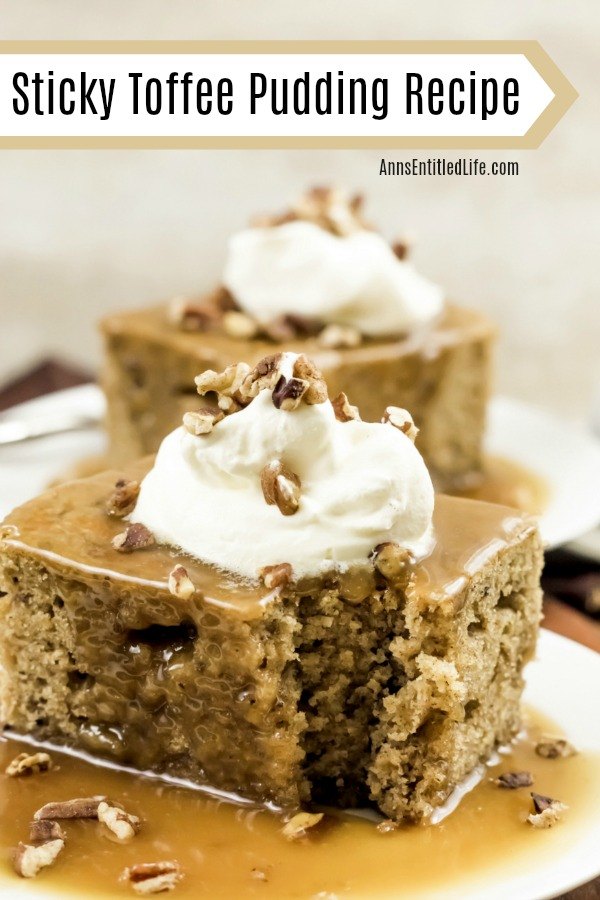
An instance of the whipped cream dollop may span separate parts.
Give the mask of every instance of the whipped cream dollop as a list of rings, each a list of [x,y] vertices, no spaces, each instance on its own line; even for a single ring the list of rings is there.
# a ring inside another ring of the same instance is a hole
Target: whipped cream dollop
[[[338,421],[330,400],[289,410],[275,408],[272,389],[264,389],[244,408],[218,422],[209,434],[195,435],[180,427],[164,438],[152,469],[144,479],[131,521],[144,523],[161,543],[170,544],[203,561],[255,581],[262,566],[290,563],[295,578],[366,562],[377,544],[392,540],[419,556],[426,552],[430,544],[434,497],[431,479],[422,458],[409,437],[390,423],[368,423],[357,420]],[[299,506],[293,515],[284,515],[276,504],[267,504],[261,484],[261,472],[277,460],[300,480]],[[288,371],[297,358],[291,353],[283,356]]]
[[[263,325],[283,314],[294,313],[317,318],[324,322],[352,326],[368,337],[409,332],[432,321],[443,309],[444,295],[440,287],[420,275],[409,261],[399,259],[381,234],[360,227],[345,235],[337,235],[309,221],[297,220],[274,226],[250,228],[234,235],[230,240],[223,279],[225,285],[242,309]]]

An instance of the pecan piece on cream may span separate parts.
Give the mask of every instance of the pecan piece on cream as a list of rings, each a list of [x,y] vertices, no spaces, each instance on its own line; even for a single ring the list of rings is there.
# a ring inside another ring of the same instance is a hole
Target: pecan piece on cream
[[[293,371],[294,378],[304,380],[308,382],[308,387],[303,398],[304,402],[309,405],[315,405],[325,402],[328,398],[327,386],[321,372],[312,361],[306,355],[300,354],[294,362]]]
[[[286,315],[279,315],[262,326],[262,330],[266,338],[275,343],[284,343],[293,340],[297,337],[296,333],[292,325],[289,321]]]
[[[273,390],[272,395],[273,405],[278,409],[286,411],[292,411],[298,408],[309,387],[309,381],[294,377],[287,379],[281,374]]]
[[[246,363],[240,362],[226,367],[223,371],[219,373],[213,370],[209,369],[196,376],[195,381],[198,394],[203,396],[210,392],[215,392],[219,395],[223,395],[237,399],[238,393],[250,371],[250,367]]]
[[[282,829],[282,834],[289,840],[297,840],[306,837],[309,830],[317,825],[324,819],[324,813],[319,813],[299,812],[293,816],[285,824]]]
[[[566,739],[560,738],[555,738],[545,735],[535,744],[535,753],[539,756],[547,759],[566,758],[576,755],[577,751],[574,746],[569,743]]]
[[[359,346],[362,342],[362,336],[359,330],[351,326],[346,326],[334,324],[328,324],[321,332],[318,337],[318,341],[321,346],[328,349],[351,349]]]
[[[38,752],[32,753],[22,752],[11,761],[5,770],[5,774],[10,777],[23,777],[47,771],[52,768],[52,760],[48,753],[44,752]]]
[[[292,566],[288,563],[281,563],[279,564],[266,566],[259,570],[259,574],[265,586],[270,590],[279,587],[285,587],[292,580]]]
[[[97,813],[97,817],[99,822],[107,827],[119,840],[124,841],[131,839],[140,829],[140,821],[138,817],[129,813],[118,807],[110,805],[105,801],[101,801],[98,806]]]
[[[223,314],[222,325],[223,329],[227,335],[235,339],[245,340],[249,340],[255,337],[260,329],[255,319],[243,312],[236,310],[228,310]]]
[[[533,801],[534,812],[529,814],[527,820],[530,824],[537,828],[546,828],[553,827],[563,816],[564,812],[568,809],[567,805],[555,799],[546,796],[531,792],[532,801]]]
[[[279,460],[273,460],[264,467],[261,472],[261,485],[264,498],[268,505],[276,505],[282,514],[287,516],[292,515],[299,509],[301,482],[297,475],[290,470]]]
[[[343,422],[354,420],[360,421],[360,414],[358,409],[359,408],[350,404],[346,395],[344,392],[340,392],[332,402],[332,406],[337,420]]]
[[[311,222],[339,237],[347,236],[352,233],[365,227],[362,215],[363,196],[358,194],[348,197],[342,192],[333,188],[317,186],[306,192],[293,206],[293,212],[297,218]]]
[[[392,243],[391,247],[394,254],[400,261],[404,261],[408,257],[410,249],[410,243],[406,240],[397,240]]]
[[[126,531],[118,534],[112,539],[112,547],[119,552],[126,553],[148,548],[155,544],[155,540],[153,534],[142,523],[132,523],[127,527]]]
[[[197,411],[186,412],[183,416],[182,422],[184,427],[187,432],[195,436],[199,436],[209,434],[217,423],[224,418],[224,413],[220,410],[203,408]]]
[[[384,423],[388,423],[404,433],[414,443],[419,431],[415,425],[411,415],[407,410],[398,407],[390,406],[386,408],[382,421]]]
[[[185,331],[196,331],[203,332],[208,330],[216,324],[220,317],[220,311],[211,297],[204,300],[195,300],[183,297],[175,297],[170,301],[168,309],[168,320],[178,328]]]
[[[523,787],[527,787],[533,785],[533,778],[531,773],[527,771],[517,771],[513,772],[508,772],[500,774],[495,780],[495,784],[499,787],[505,789],[517,789]]]
[[[176,861],[163,861],[137,864],[126,868],[120,876],[120,880],[129,882],[136,893],[143,895],[157,893],[174,889],[176,885],[184,876],[180,864]]]
[[[140,486],[138,482],[134,480],[119,479],[115,484],[114,490],[107,502],[106,509],[107,514],[114,517],[123,517],[131,513],[135,506],[140,490]]]
[[[168,578],[168,586],[169,592],[178,597],[185,600],[189,599],[195,593],[195,587],[186,570],[183,566],[178,564],[170,572]]]
[[[321,332],[324,326],[320,319],[293,313],[287,313],[278,316],[262,327],[266,337],[277,343],[281,343],[299,338],[304,338],[316,336]]]
[[[45,843],[51,840],[66,840],[66,836],[58,821],[46,819],[35,820],[30,823],[30,841],[33,843]]]
[[[47,803],[34,813],[34,821],[47,820],[80,819],[97,819],[99,803],[108,801],[105,796],[94,796],[96,797],[76,798],[65,801],[60,801]]]
[[[64,839],[53,839],[37,845],[30,845],[20,842],[13,855],[13,866],[17,874],[25,878],[34,878],[42,868],[52,865],[64,847]]]
[[[243,400],[249,401],[254,398],[263,390],[272,390],[279,379],[279,371],[283,357],[282,353],[278,353],[265,357],[259,361],[252,370],[248,372],[239,390],[239,393]]]
[[[376,546],[373,552],[373,560],[375,568],[383,577],[387,582],[393,586],[401,586],[407,584],[410,574],[411,555],[407,549],[403,548],[398,544],[394,542],[385,542]]]

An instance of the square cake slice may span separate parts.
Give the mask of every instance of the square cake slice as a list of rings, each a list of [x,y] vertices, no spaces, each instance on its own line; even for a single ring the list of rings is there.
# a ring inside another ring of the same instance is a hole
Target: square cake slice
[[[450,490],[481,471],[483,436],[491,384],[492,356],[496,330],[482,314],[448,303],[441,316],[429,325],[405,336],[364,340],[360,346],[325,349],[317,336],[291,335],[285,342],[286,349],[311,356],[325,377],[332,397],[343,391],[359,406],[364,420],[379,421],[386,407],[393,404],[410,410],[420,431],[419,448],[439,489]],[[196,330],[184,330],[171,319],[167,305],[112,314],[101,322],[104,344],[103,387],[107,402],[107,425],[110,463],[118,466],[156,451],[165,435],[178,426],[184,412],[202,405],[193,388],[193,377],[205,369],[221,370],[242,358],[252,365],[278,347],[260,335],[247,338],[230,335],[218,323]]]
[[[372,803],[386,816],[397,821],[427,818],[475,766],[519,730],[524,665],[533,655],[541,606],[539,581],[542,553],[536,526],[513,510],[475,501],[438,496],[434,516],[435,542],[427,556],[413,563],[392,544],[380,545],[367,565],[296,580],[280,565],[259,587],[169,548],[130,534],[131,553],[124,553],[122,539],[112,543],[125,524],[106,511],[116,481],[121,503],[152,464],[148,462],[56,487],[13,512],[4,523],[0,545],[0,719],[14,731],[75,748],[134,767],[179,776],[217,790],[289,808],[316,802],[350,805]]]

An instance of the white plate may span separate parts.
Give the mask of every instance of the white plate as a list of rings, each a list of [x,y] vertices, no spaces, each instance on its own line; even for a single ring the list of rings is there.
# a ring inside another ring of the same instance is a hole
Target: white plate
[[[542,536],[549,547],[556,547],[587,532],[600,522],[600,442],[555,416],[510,398],[496,397],[490,406],[486,448],[488,453],[515,461],[542,476],[550,487],[550,501],[540,520]],[[43,490],[50,481],[62,475],[81,458],[101,453],[104,447],[104,438],[98,429],[38,439],[27,443],[0,448],[0,519],[13,508]],[[22,418],[77,410],[101,418],[104,406],[102,394],[96,386],[88,385],[58,392],[15,407],[5,414],[5,418]]]
[[[419,891],[418,900],[548,900],[591,880],[600,874],[600,820],[591,804],[591,813],[580,816],[575,830],[569,831],[569,839],[561,844],[559,853],[548,848],[527,857],[527,865],[519,868],[513,860],[506,860],[506,869],[496,865],[489,873],[483,870],[474,877],[466,870],[463,884],[452,879],[452,884],[425,894]],[[538,647],[537,659],[528,666],[524,700],[528,706],[548,717],[559,726],[582,752],[600,754],[600,655],[574,642],[542,630]],[[12,875],[0,875],[0,894],[4,900],[50,900],[59,896],[48,886],[18,880]],[[592,799],[600,793],[600,770],[589,788]],[[567,836],[568,823],[566,819],[549,837],[562,833]],[[384,900],[382,896],[369,896],[363,900]],[[493,840],[493,835],[487,835],[484,839]],[[386,892],[385,900],[393,900]]]
[[[549,548],[557,547],[589,531],[600,523],[600,441],[584,430],[548,412],[510,398],[496,397],[491,404],[485,446],[488,453],[519,463],[544,478],[550,489],[549,503],[540,521],[541,534]]]
[[[106,440],[98,427],[82,431],[71,432],[0,447],[0,520],[16,506],[44,490],[52,480],[61,476],[82,459],[103,453]],[[85,385],[55,392],[45,396],[13,407],[1,416],[3,422],[12,419],[34,420],[39,416],[61,415],[70,412],[79,413],[101,420],[104,413],[104,396],[96,385]]]

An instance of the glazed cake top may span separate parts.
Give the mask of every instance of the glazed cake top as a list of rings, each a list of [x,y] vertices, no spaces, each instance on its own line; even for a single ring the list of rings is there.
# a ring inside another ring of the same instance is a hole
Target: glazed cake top
[[[185,567],[195,587],[198,597],[244,618],[256,618],[279,590],[252,585],[159,544],[127,555],[112,548],[111,541],[123,528],[123,521],[106,515],[106,504],[118,479],[125,478],[141,479],[151,466],[153,460],[147,459],[131,466],[126,472],[109,471],[84,479],[57,486],[14,510],[4,522],[2,540],[8,551],[31,554],[42,559],[47,567],[84,583],[92,579],[110,579],[122,587],[168,591],[169,574],[178,563]],[[536,528],[533,520],[508,507],[439,495],[434,514],[435,541],[429,554],[415,565],[415,587],[428,603],[455,603],[470,578],[503,549],[522,540]],[[310,581],[298,586],[298,594],[310,589]],[[352,594],[354,573],[350,573],[347,593]]]

